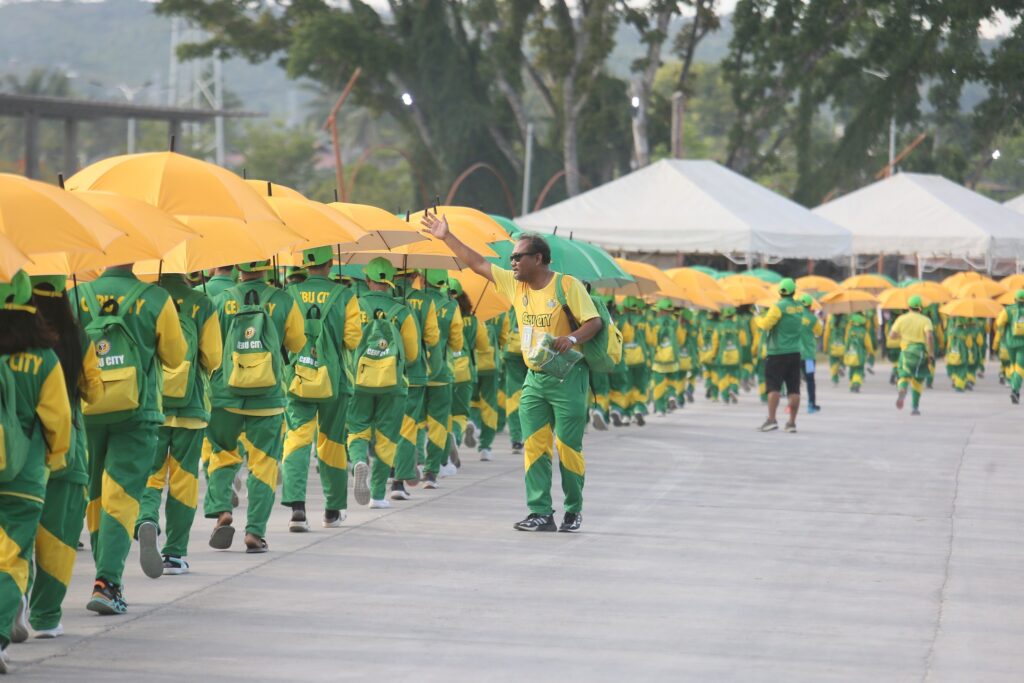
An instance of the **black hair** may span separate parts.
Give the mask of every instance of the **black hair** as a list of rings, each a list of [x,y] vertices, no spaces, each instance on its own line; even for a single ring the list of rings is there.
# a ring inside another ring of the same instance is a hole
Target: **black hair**
[[[528,251],[532,253],[541,255],[541,263],[546,264],[551,264],[551,252],[550,247],[544,238],[538,234],[528,233],[524,233],[519,236],[519,241],[526,242],[529,246]]]
[[[460,312],[462,316],[467,316],[472,314],[473,310],[472,304],[468,296],[464,292],[455,297],[455,298],[460,308]]]
[[[69,400],[73,406],[78,404],[79,396],[78,381],[82,372],[83,360],[83,336],[84,332],[72,312],[70,303],[65,292],[64,296],[59,297],[33,296],[33,304],[38,308],[37,316],[43,319],[57,335],[56,343],[52,346],[62,366]],[[52,289],[49,284],[41,283],[34,286],[39,289]]]
[[[23,352],[35,348],[53,348],[57,342],[57,335],[41,316],[24,311],[0,309],[0,354],[11,354]]]

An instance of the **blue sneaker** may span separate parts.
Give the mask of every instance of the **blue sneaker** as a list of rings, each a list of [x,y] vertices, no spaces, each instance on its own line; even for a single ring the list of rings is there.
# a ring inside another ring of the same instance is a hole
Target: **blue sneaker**
[[[813,414],[820,411],[820,407],[812,405],[807,407],[807,413],[809,414]]]

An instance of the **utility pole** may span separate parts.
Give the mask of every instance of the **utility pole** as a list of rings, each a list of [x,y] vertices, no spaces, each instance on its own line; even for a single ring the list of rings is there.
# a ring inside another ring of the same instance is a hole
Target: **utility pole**
[[[213,62],[214,84],[214,108],[219,112],[223,110],[223,84],[222,61],[217,55],[214,55]],[[215,118],[215,161],[218,166],[224,166],[225,162],[225,140],[224,117],[218,114]]]
[[[168,86],[167,105],[172,106],[177,106],[178,82],[178,69],[177,48],[179,40],[179,25],[180,19],[177,17],[172,17],[171,24],[171,35],[168,78]]]
[[[683,124],[684,114],[684,93],[677,91],[673,93],[671,100],[671,144],[672,158],[679,159],[683,158],[684,138]]]
[[[895,141],[896,129],[895,118],[891,116],[890,120],[889,141],[888,158],[889,162],[888,173],[890,177],[895,173]]]
[[[532,170],[534,127],[534,123],[528,123],[527,126],[525,146],[525,156],[522,197],[521,206],[521,215],[525,215],[529,211],[530,185]]]

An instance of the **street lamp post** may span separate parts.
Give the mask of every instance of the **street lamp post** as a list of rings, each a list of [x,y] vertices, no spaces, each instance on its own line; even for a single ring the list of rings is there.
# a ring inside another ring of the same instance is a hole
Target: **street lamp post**
[[[894,172],[895,154],[895,142],[896,128],[894,115],[890,117],[888,156],[888,167],[887,177],[891,176]],[[889,78],[889,73],[883,70],[878,70],[867,68],[862,68],[862,72],[880,79],[884,81]]]

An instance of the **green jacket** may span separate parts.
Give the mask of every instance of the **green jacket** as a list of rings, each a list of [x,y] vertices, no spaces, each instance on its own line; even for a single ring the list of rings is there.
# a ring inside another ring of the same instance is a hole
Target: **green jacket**
[[[304,322],[299,306],[292,296],[260,280],[243,282],[221,293],[216,302],[222,338],[226,338],[231,319],[238,311],[248,292],[253,291],[257,292],[261,304],[267,311],[276,329],[283,348],[275,351],[282,354],[282,367],[287,364],[287,353],[297,353],[305,344]],[[232,351],[225,348],[223,364],[214,372],[211,382],[212,407],[237,410],[263,410],[285,407],[286,401],[283,379],[276,388],[270,389],[265,396],[236,396],[227,388],[227,377],[224,371],[232,362]]]
[[[194,287],[195,290],[205,294],[213,300],[228,289],[236,285],[236,280],[229,276],[217,275],[210,278],[205,284],[200,284]]]
[[[346,350],[352,351],[358,343],[360,334],[358,303],[352,291],[324,276],[310,275],[306,280],[288,285],[284,291],[296,300],[301,314],[304,320],[313,304],[322,307],[335,290],[341,291],[327,313],[323,328],[331,335],[331,340],[342,356],[340,360],[343,368],[349,359]],[[352,389],[348,372],[342,372],[338,389],[338,394],[351,395]]]
[[[144,393],[140,398],[139,411],[130,420],[162,424],[164,420],[162,405],[162,374],[161,363],[176,368],[184,359],[187,349],[181,330],[175,306],[167,292],[155,285],[148,285],[125,316],[126,325],[139,345],[140,360],[145,369],[147,379]],[[130,269],[109,268],[90,284],[101,304],[111,298],[123,299],[139,282]],[[72,291],[71,297],[76,300],[81,324],[85,327],[94,319],[87,297],[80,286]]]
[[[803,325],[801,329],[801,359],[805,361],[808,360],[815,360],[817,353],[817,337],[819,333],[821,323],[813,311],[804,309],[802,320]]]
[[[790,298],[786,297],[781,299],[769,308],[767,312],[757,320],[757,325],[767,333],[767,356],[801,353],[802,347],[802,332],[804,307]]]
[[[462,349],[464,345],[462,329],[462,319],[458,309],[458,304],[438,289],[431,287],[410,292],[408,299],[410,306],[415,306],[414,301],[420,300],[424,302],[422,306],[426,307],[428,301],[433,303],[439,332],[438,344],[428,348],[428,377],[430,385],[438,385],[451,384],[453,379],[448,363],[449,351]]]
[[[180,407],[165,407],[164,413],[169,418],[173,417],[192,418],[208,422],[210,418],[209,379],[213,372],[221,367],[223,349],[220,325],[213,300],[190,286],[183,275],[169,274],[161,277],[159,284],[172,297],[181,318],[181,311],[191,318],[196,330],[198,347],[195,361],[198,365],[195,374],[195,385],[188,405]]]
[[[434,301],[426,297],[410,295],[420,290],[412,290],[403,300],[412,312],[417,328],[417,333],[421,341],[421,352],[415,361],[407,363],[407,374],[410,386],[425,386],[429,378],[429,374],[427,354],[428,350],[437,346],[440,334],[438,324],[438,319]]]

